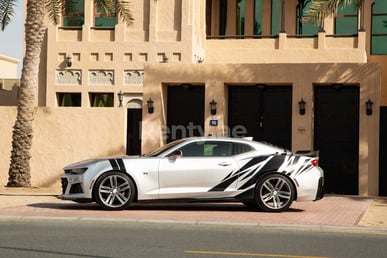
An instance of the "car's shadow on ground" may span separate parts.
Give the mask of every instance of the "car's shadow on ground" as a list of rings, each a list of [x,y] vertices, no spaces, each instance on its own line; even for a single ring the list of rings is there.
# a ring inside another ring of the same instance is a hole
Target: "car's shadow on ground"
[[[239,212],[243,211],[246,212],[255,212],[264,213],[266,212],[259,209],[247,207],[242,204],[238,203],[134,203],[124,211],[131,211],[129,210],[138,211],[194,211],[213,212],[211,211]],[[52,209],[63,210],[69,210],[100,211],[113,212],[111,211],[107,211],[103,209],[98,205],[94,203],[37,203],[33,204],[29,204],[28,206],[36,208]],[[301,209],[291,208],[284,212],[305,212]]]

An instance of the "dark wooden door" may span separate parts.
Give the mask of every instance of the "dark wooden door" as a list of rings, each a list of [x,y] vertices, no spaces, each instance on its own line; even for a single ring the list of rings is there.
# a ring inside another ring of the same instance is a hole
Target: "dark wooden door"
[[[229,131],[231,136],[242,136],[240,135],[232,135],[234,128],[243,127],[246,132],[243,136],[250,137],[258,141],[264,141],[289,149],[291,148],[291,134],[292,100],[292,86],[267,86],[263,87],[255,86],[229,86],[229,95],[228,104],[229,108],[228,113],[228,121]]]
[[[127,141],[126,154],[129,155],[140,155],[141,153],[141,129],[142,113],[142,109],[127,109]]]
[[[381,107],[380,112],[380,142],[379,149],[380,147],[379,160],[380,160],[379,165],[379,195],[382,196],[387,196],[387,142],[387,107]]]
[[[167,96],[167,127],[165,131],[167,138],[167,142],[187,137],[198,136],[204,136],[204,86],[169,86]]]
[[[359,140],[359,86],[316,86],[314,90],[315,95],[314,140],[314,149],[320,151],[320,166],[324,169],[325,177],[325,191],[328,193],[345,194],[358,195]]]

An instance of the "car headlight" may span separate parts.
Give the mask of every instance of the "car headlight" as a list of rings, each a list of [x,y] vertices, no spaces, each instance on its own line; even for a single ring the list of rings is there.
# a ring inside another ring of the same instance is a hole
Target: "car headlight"
[[[74,168],[72,169],[66,169],[65,172],[67,174],[82,174],[88,169],[86,168]]]

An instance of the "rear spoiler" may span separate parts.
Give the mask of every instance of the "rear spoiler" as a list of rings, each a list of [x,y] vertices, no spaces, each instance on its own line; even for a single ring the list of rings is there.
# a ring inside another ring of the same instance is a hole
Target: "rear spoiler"
[[[318,159],[319,155],[319,151],[317,150],[301,150],[294,152],[297,154],[306,156],[311,157],[317,157]]]

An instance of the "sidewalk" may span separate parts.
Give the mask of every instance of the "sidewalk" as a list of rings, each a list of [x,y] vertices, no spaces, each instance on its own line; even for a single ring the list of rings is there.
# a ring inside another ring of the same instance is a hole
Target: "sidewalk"
[[[251,210],[238,203],[212,203],[178,204],[174,203],[168,204],[134,204],[129,209],[122,211],[105,211],[95,204],[79,204],[74,202],[61,200],[56,197],[61,193],[56,189],[34,188],[11,188],[1,187],[0,192],[0,219],[14,218],[19,219],[47,218],[51,219],[100,220],[150,221],[155,222],[196,223],[250,224],[260,226],[283,226],[332,227],[359,229],[372,229],[387,232],[387,198],[368,198],[353,196],[343,196],[327,195],[322,200],[315,202],[294,202],[289,211],[278,213],[270,213]]]

